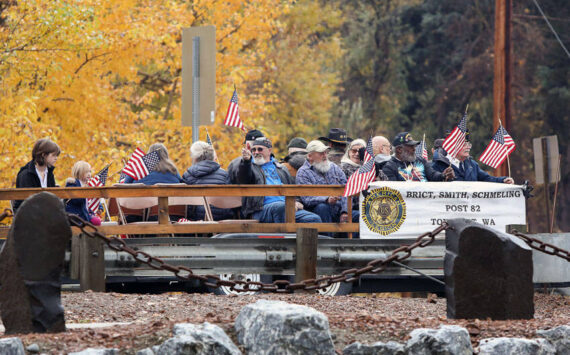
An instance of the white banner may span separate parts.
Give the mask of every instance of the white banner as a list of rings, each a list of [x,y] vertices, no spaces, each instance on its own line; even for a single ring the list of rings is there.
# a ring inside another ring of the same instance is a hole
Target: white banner
[[[497,183],[481,182],[375,182],[370,184],[367,193],[360,195],[360,238],[365,239],[400,237],[415,237],[434,229],[447,219],[460,218],[470,219],[504,233],[507,224],[526,224],[526,209],[522,186]]]

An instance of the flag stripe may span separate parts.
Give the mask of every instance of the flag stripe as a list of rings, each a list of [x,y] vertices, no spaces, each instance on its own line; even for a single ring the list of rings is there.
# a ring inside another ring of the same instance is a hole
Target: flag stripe
[[[501,125],[497,130],[491,141],[479,158],[481,162],[495,169],[501,165],[504,161],[516,148],[516,144],[512,138],[504,128]]]

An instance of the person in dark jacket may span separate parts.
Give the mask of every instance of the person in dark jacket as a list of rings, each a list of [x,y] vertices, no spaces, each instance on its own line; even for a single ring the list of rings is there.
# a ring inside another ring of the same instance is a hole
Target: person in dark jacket
[[[152,171],[146,176],[141,179],[137,180],[127,178],[124,183],[142,183],[146,185],[154,185],[158,183],[178,183],[182,182],[180,175],[176,167],[169,157],[167,148],[161,143],[156,143],[150,146],[147,154],[157,150],[160,158],[160,161],[153,171]]]
[[[286,167],[278,163],[272,155],[272,143],[267,137],[259,137],[253,142],[251,150],[244,148],[242,150],[242,159],[239,165],[238,174],[238,183],[243,184],[277,185],[286,184],[295,184]],[[245,217],[256,219],[263,223],[285,223],[285,200],[284,196],[256,196],[254,197],[245,197],[242,207],[242,212]],[[300,223],[322,223],[319,215],[303,210],[302,203],[296,202],[295,222]]]
[[[330,128],[329,132],[327,137],[319,137],[318,139],[325,142],[329,146],[330,150],[328,154],[328,159],[335,164],[340,167],[341,163],[341,160],[345,153],[348,145],[353,139],[347,136],[346,130],[339,128]]]
[[[495,177],[490,175],[479,167],[479,166],[470,156],[470,151],[472,146],[470,142],[466,141],[463,148],[457,153],[456,159],[458,160],[458,164],[451,164],[455,174],[455,181],[481,181],[514,184],[514,180],[510,177],[503,176],[499,177]],[[434,155],[434,160],[432,165],[435,170],[440,171],[446,167],[450,167],[449,162],[446,166],[442,158]]]
[[[222,185],[229,184],[229,175],[218,163],[214,161],[215,157],[215,152],[213,147],[207,143],[202,141],[197,141],[191,145],[190,151],[193,164],[183,173],[182,181],[189,185]],[[213,219],[217,220],[230,219],[234,217],[231,209],[223,209],[212,206],[211,208]],[[188,206],[188,219],[193,220],[204,220],[205,211],[203,206]]]
[[[76,214],[84,220],[90,222],[95,225],[101,225],[101,219],[87,207],[87,199],[83,198],[67,199],[65,208],[68,213]],[[66,187],[78,187],[87,186],[88,181],[91,179],[91,168],[90,164],[84,161],[77,161],[72,168],[72,178],[68,178],[66,182]]]
[[[32,151],[32,160],[20,169],[17,175],[16,182],[16,188],[38,188],[57,187],[53,171],[59,155],[61,151],[58,145],[49,139],[45,138],[35,142]],[[13,204],[13,211],[15,214],[23,201],[17,199]]]
[[[305,139],[301,137],[295,137],[289,142],[288,147],[288,154],[281,162],[288,170],[292,178],[295,178],[298,170],[304,163],[306,159],[307,151],[306,152],[307,143]]]
[[[392,144],[395,150],[395,154],[384,166],[382,170],[390,181],[451,181],[454,177],[454,170],[450,167],[446,168],[443,172],[439,172],[433,169],[431,165],[427,163],[426,159],[416,157],[415,148],[420,142],[414,140],[408,132],[400,132],[394,139]]]
[[[233,185],[238,183],[238,174],[239,166],[242,161],[242,156],[239,156],[231,161],[227,168],[227,171],[229,175],[230,181]],[[260,137],[264,137],[263,133],[256,129],[252,129],[254,130],[249,130],[246,134],[245,139],[243,143],[243,149],[251,150],[253,143],[255,139]]]

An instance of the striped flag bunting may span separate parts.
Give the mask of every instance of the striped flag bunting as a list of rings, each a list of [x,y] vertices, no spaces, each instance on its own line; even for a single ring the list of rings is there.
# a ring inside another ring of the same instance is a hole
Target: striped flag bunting
[[[125,174],[131,177],[135,180],[139,180],[143,178],[153,171],[160,161],[161,159],[157,151],[154,151],[142,156],[135,156],[135,152],[123,170]]]
[[[425,137],[424,135],[424,139],[416,146],[416,150],[415,151],[416,157],[425,159],[426,161],[428,158],[428,153],[426,148]]]
[[[374,180],[376,176],[376,172],[374,164],[372,145],[372,136],[368,142],[365,152],[364,157],[364,164],[356,171],[350,176],[345,187],[343,196],[345,197],[355,195],[368,188],[368,185]]]
[[[467,113],[465,113],[459,123],[447,137],[443,143],[443,148],[451,157],[455,158],[456,156],[463,147],[465,143],[466,138],[467,124]]]
[[[237,127],[245,131],[246,131],[242,122],[239,115],[239,111],[237,91],[235,88],[232,97],[230,101],[227,113],[224,122],[225,125],[233,127]]]
[[[108,172],[110,164],[109,164],[98,173],[94,176],[88,181],[87,185],[91,187],[98,187],[105,186],[106,181],[108,176]],[[100,207],[101,198],[87,198],[87,208],[94,213],[97,213]]]
[[[504,128],[500,125],[495,134],[492,138],[489,144],[479,158],[481,162],[495,169],[502,164],[509,154],[510,155],[516,148],[516,144],[512,138]]]

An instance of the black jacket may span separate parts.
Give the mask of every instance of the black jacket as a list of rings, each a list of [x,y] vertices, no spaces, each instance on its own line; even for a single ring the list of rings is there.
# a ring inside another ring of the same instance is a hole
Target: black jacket
[[[28,162],[25,166],[21,167],[17,175],[16,184],[16,188],[41,188],[41,183],[36,171],[34,160]],[[48,167],[47,174],[47,187],[56,187],[55,179],[53,171],[54,171],[55,167]],[[13,205],[14,213],[15,213],[23,201],[21,200],[16,200]]]
[[[426,160],[422,158],[418,158],[412,163],[406,163],[399,160],[393,156],[384,166],[382,170],[390,181],[405,181],[409,180],[418,181],[423,181],[424,178],[428,181],[443,181],[444,179],[443,174],[433,169],[430,164],[428,164]]]
[[[255,164],[252,164],[252,159],[246,161],[242,159],[238,168],[237,180],[239,184],[253,184],[266,185],[266,177],[261,167]],[[264,196],[253,196],[249,197],[243,197],[242,202],[242,214],[247,218],[256,211],[263,209]],[[276,169],[282,184],[295,184],[287,168],[276,162],[273,158],[272,163],[276,165]]]

